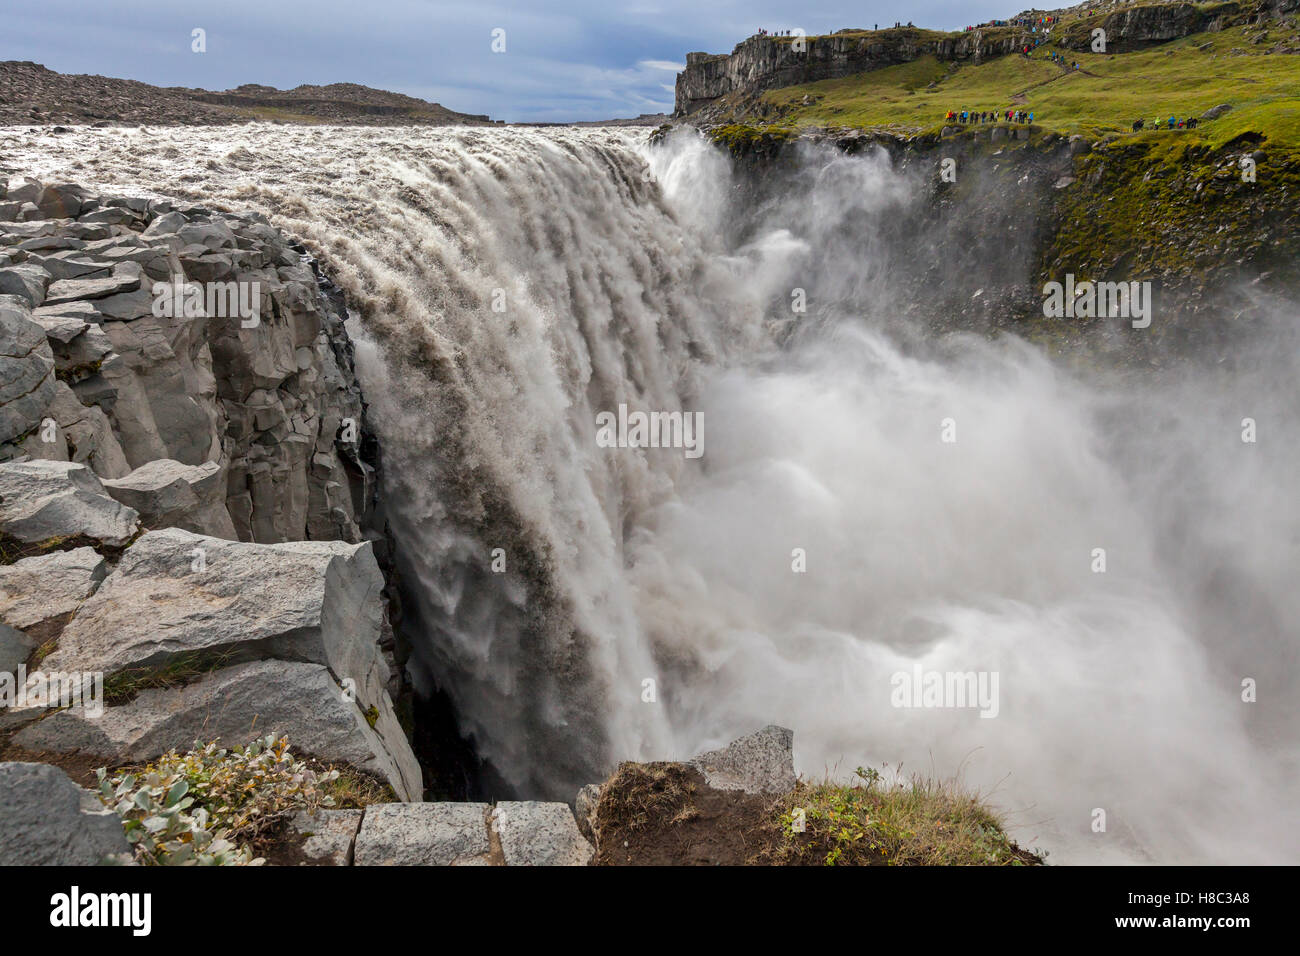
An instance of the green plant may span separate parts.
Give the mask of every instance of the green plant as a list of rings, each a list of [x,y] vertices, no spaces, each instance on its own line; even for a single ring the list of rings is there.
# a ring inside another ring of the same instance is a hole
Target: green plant
[[[214,742],[179,755],[174,749],[137,772],[126,772],[110,777],[105,769],[98,770],[100,800],[118,814],[139,862],[148,865],[257,865],[263,861],[254,856],[254,847],[288,813],[333,806],[335,801],[327,789],[340,778],[337,769],[317,774],[290,752],[287,738],[268,736],[243,747],[221,748]]]
[[[964,791],[954,783],[915,778],[910,783],[886,784],[878,769],[858,767],[855,772],[860,784],[801,784],[777,808],[777,821],[786,838],[780,855],[786,863],[817,859],[829,865],[1034,865],[1042,862],[1041,858],[1014,845],[995,814],[975,795]]]
[[[129,774],[109,779],[103,768],[97,770],[101,801],[121,817],[126,836],[134,851],[136,860],[144,865],[238,865],[259,864],[247,849],[239,849],[230,841],[226,832],[212,827],[206,808],[197,807],[192,810],[194,799],[188,795],[188,782],[178,773],[147,772],[140,776]]]

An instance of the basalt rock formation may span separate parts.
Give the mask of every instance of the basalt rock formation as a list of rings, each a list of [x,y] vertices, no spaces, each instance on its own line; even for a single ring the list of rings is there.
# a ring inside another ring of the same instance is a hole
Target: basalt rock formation
[[[0,678],[4,699],[0,729],[9,754],[73,755],[118,767],[214,738],[238,746],[260,733],[287,733],[302,752],[371,773],[403,800],[421,800],[423,775],[393,705],[408,693],[389,614],[396,601],[375,556],[388,554],[382,532],[371,531],[378,460],[365,450],[365,407],[353,367],[342,296],[314,271],[314,263],[259,217],[232,215],[145,198],[102,196],[74,185],[16,179],[0,186]],[[103,690],[69,700],[67,675],[95,675]]]

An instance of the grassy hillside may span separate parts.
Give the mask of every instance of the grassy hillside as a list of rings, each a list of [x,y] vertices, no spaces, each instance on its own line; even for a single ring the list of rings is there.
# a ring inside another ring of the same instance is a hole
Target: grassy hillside
[[[1134,119],[1198,116],[1213,106],[1228,103],[1234,110],[1201,128],[1201,138],[1213,147],[1248,131],[1264,132],[1273,144],[1300,144],[1300,56],[1266,52],[1281,43],[1294,45],[1300,38],[1293,19],[1289,27],[1282,21],[1194,35],[1138,52],[1105,55],[1074,52],[1049,42],[1028,56],[1010,55],[975,65],[945,65],[930,57],[871,72],[768,91],[736,119],[755,114],[783,126],[879,128],[899,132],[923,132],[942,128],[947,110],[1004,110],[1013,106],[1034,112],[1035,126],[1066,134],[1081,132],[1091,136],[1130,129]],[[1053,51],[1080,63],[1080,71],[1065,70],[1049,59]]]

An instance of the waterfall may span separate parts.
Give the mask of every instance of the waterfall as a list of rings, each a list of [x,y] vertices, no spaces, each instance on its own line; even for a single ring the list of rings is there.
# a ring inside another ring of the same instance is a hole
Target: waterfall
[[[780,186],[747,205],[728,161],[687,134],[651,148],[637,132],[594,129],[345,129],[261,127],[0,134],[8,162],[31,174],[262,212],[317,253],[354,304],[358,365],[385,462],[384,498],[405,587],[418,604],[417,679],[450,694],[463,730],[517,793],[565,798],[622,759],[681,757],[774,721],[795,728],[798,770],[812,777],[876,765],[962,778],[1007,812],[1013,834],[1067,861],[1270,862],[1296,859],[1300,832],[1284,825],[1298,778],[1294,689],[1300,526],[1295,328],[1282,321],[1241,346],[1237,371],[1132,375],[1065,370],[1019,338],[963,336],[928,343],[896,331],[918,279],[941,258],[942,239],[922,236],[903,254],[895,240],[924,196],[915,179],[883,158],[808,151]],[[600,447],[596,416],[619,409],[703,415],[704,456],[693,460],[679,448]],[[992,720],[970,708],[898,707],[895,676],[923,672],[997,674],[1000,701]],[[1001,264],[1011,241],[992,240],[963,254]],[[1243,444],[1240,421],[1252,417],[1268,440]],[[1259,702],[1242,701],[1242,680],[1258,681]],[[1098,808],[1110,822],[1105,837],[1093,830]]]

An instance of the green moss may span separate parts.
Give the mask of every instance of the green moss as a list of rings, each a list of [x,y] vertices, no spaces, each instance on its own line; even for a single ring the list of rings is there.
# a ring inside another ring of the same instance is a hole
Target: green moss
[[[763,126],[748,124],[730,124],[710,130],[709,135],[712,141],[724,147],[734,156],[770,153],[777,151],[782,145],[796,135],[797,131],[790,127],[770,126]]]
[[[1294,274],[1300,257],[1300,214],[1295,197],[1300,196],[1300,146],[1274,145],[1261,134],[1245,136],[1216,148],[1208,137],[1147,133],[1115,140],[1079,160],[1076,171],[1079,181],[1061,196],[1056,220],[1061,224],[1041,263],[1045,275],[1069,272],[1092,278],[1168,279],[1209,278],[1209,273],[1234,268],[1248,262],[1255,273],[1273,268]],[[1259,153],[1254,182],[1244,182],[1238,160],[1245,151]]]

